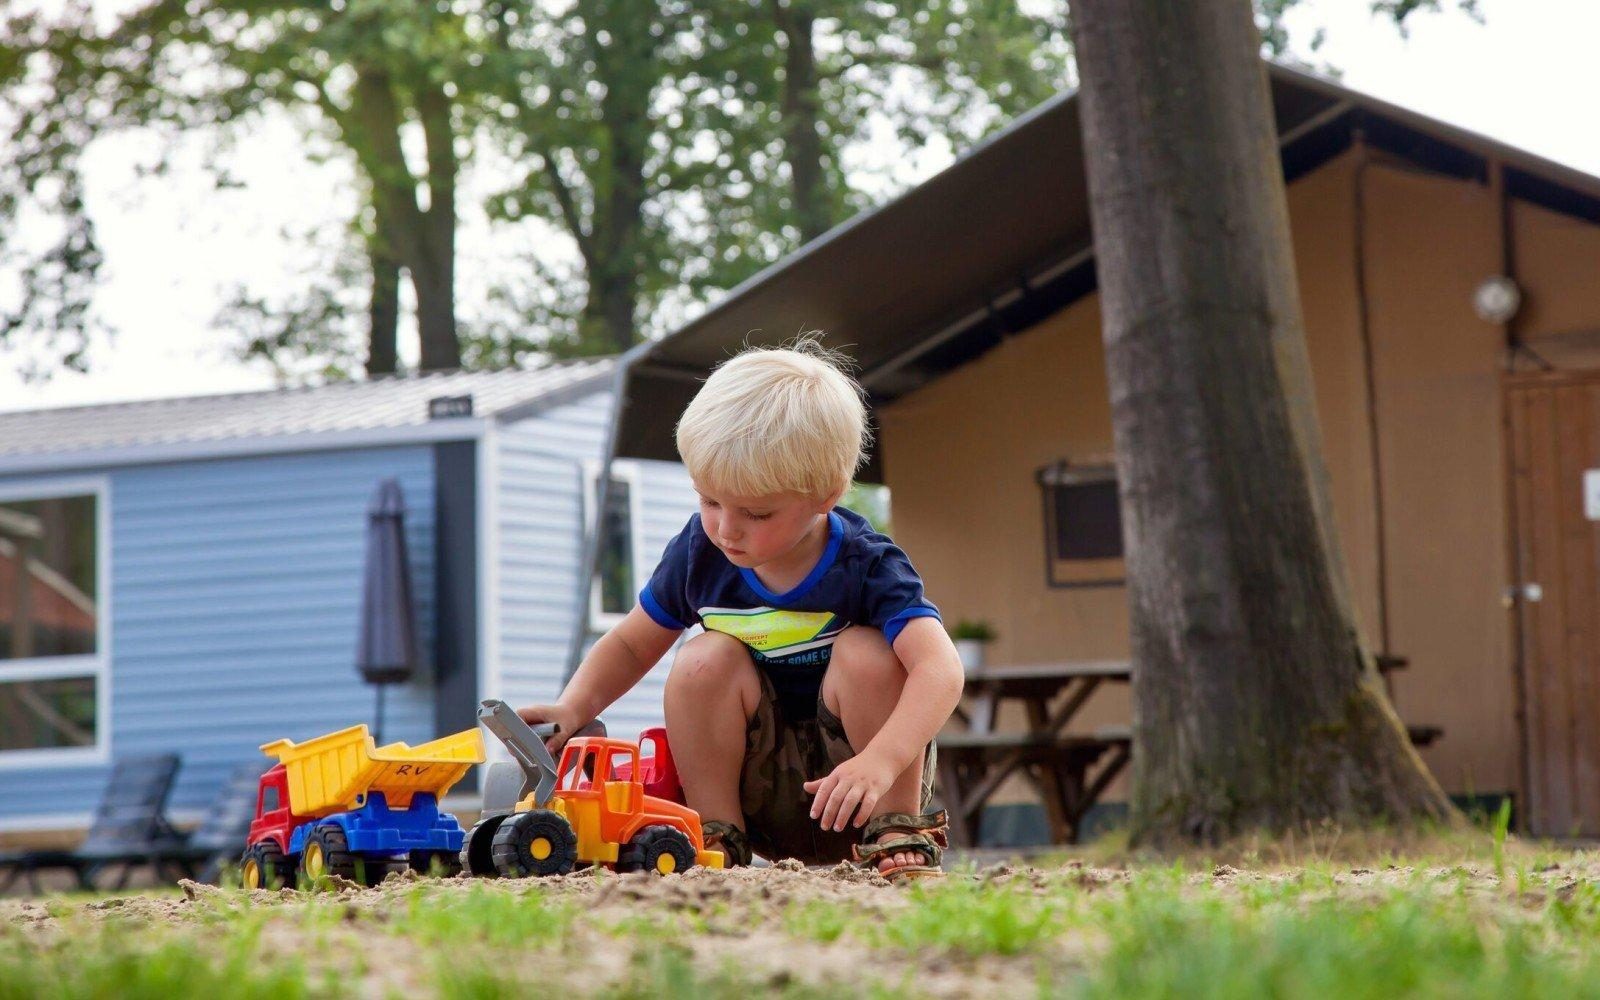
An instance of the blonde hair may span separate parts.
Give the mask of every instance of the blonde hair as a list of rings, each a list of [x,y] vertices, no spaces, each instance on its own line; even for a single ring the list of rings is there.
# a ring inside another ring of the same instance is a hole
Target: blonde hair
[[[685,410],[676,428],[677,448],[693,479],[740,496],[763,496],[790,492],[820,499],[847,488],[864,458],[870,437],[862,388],[845,372],[849,358],[823,347],[813,335],[807,335],[780,349],[747,349],[717,367]]]

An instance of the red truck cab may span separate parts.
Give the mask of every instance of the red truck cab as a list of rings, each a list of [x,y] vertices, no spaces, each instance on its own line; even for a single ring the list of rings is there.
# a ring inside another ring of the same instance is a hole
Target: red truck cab
[[[268,840],[272,841],[280,852],[288,853],[291,836],[295,828],[307,821],[307,817],[297,816],[291,812],[287,783],[287,773],[284,764],[278,764],[267,771],[260,780],[255,818],[250,827],[248,844],[253,846]]]

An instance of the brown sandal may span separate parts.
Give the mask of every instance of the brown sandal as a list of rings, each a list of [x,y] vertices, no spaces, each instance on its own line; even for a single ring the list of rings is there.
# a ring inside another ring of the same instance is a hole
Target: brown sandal
[[[707,850],[719,850],[724,854],[724,867],[747,866],[752,864],[753,854],[748,837],[744,831],[733,824],[722,821],[703,821],[702,826],[702,836]]]
[[[861,842],[852,848],[853,861],[859,866],[876,872],[892,883],[911,878],[936,878],[945,875],[941,865],[943,849],[948,847],[948,824],[946,811],[940,810],[933,813],[919,815],[891,813],[872,818],[862,829]],[[880,871],[876,862],[882,856],[901,852],[922,854],[928,858],[928,863],[920,865],[903,865]],[[872,843],[877,837],[890,832],[904,835],[881,843]]]

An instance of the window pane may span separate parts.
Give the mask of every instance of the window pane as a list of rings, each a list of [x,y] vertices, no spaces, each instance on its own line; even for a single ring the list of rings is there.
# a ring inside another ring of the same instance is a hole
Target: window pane
[[[0,684],[0,751],[11,750],[92,746],[95,742],[95,678],[85,677]]]
[[[97,631],[96,498],[92,495],[29,501],[0,501],[0,660],[95,653]]]
[[[625,481],[613,478],[605,515],[605,530],[601,549],[597,555],[596,573],[600,588],[600,611],[609,614],[626,614],[634,605],[635,591],[632,560],[633,540],[631,536],[631,506],[630,485]]]
[[[1116,481],[1112,480],[1068,485],[1053,486],[1056,523],[1057,558],[1065,560],[1118,558],[1123,554]]]

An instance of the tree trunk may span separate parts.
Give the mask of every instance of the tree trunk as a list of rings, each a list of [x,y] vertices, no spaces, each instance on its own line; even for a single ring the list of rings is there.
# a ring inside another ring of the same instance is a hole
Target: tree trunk
[[[345,140],[355,152],[370,184],[379,227],[377,237],[407,270],[416,298],[421,351],[420,368],[425,371],[458,368],[461,361],[454,312],[455,212],[454,197],[458,162],[453,147],[453,130],[449,100],[434,83],[412,82],[427,147],[429,205],[425,209],[418,203],[418,180],[408,169],[399,138],[404,120],[389,73],[374,67],[358,68],[350,113],[341,122]]]
[[[797,0],[773,0],[773,13],[779,31],[785,38],[785,73],[782,104],[786,160],[790,168],[793,187],[793,216],[800,230],[802,242],[808,242],[830,229],[833,223],[823,164],[824,152],[819,127],[821,102],[813,36],[815,15]]]
[[[422,371],[454,369],[461,367],[461,355],[454,309],[454,275],[456,222],[455,191],[459,162],[454,149],[455,136],[450,102],[438,83],[431,80],[413,81],[417,110],[423,129],[427,150],[429,204],[421,219],[421,259],[409,266],[417,299]]]
[[[650,19],[637,17],[627,4],[596,6],[591,19],[596,26],[604,25],[612,39],[609,45],[598,46],[597,75],[607,88],[600,107],[608,141],[603,148],[608,168],[594,175],[594,214],[585,255],[589,290],[580,326],[584,350],[618,354],[632,347],[637,339],[636,315],[642,274],[641,239],[646,188],[644,173],[650,133],[651,97],[654,81],[638,69],[656,59],[657,39],[652,35]]]
[[[1328,502],[1267,82],[1249,0],[1074,0],[1072,7],[1128,568],[1134,674],[1133,827],[1142,843],[1212,842],[1252,829],[1282,830],[1320,821],[1447,819],[1455,815],[1386,700],[1372,658],[1361,648]]]
[[[413,267],[409,269],[417,301],[417,316],[420,345],[420,369],[425,372],[460,368],[460,350],[453,308],[453,268],[448,261],[434,263],[428,270]]]
[[[369,302],[368,351],[365,368],[368,376],[393,375],[398,369],[397,332],[399,312],[399,263],[384,247],[381,237],[375,235],[369,242],[369,259],[371,271],[371,297]]]

